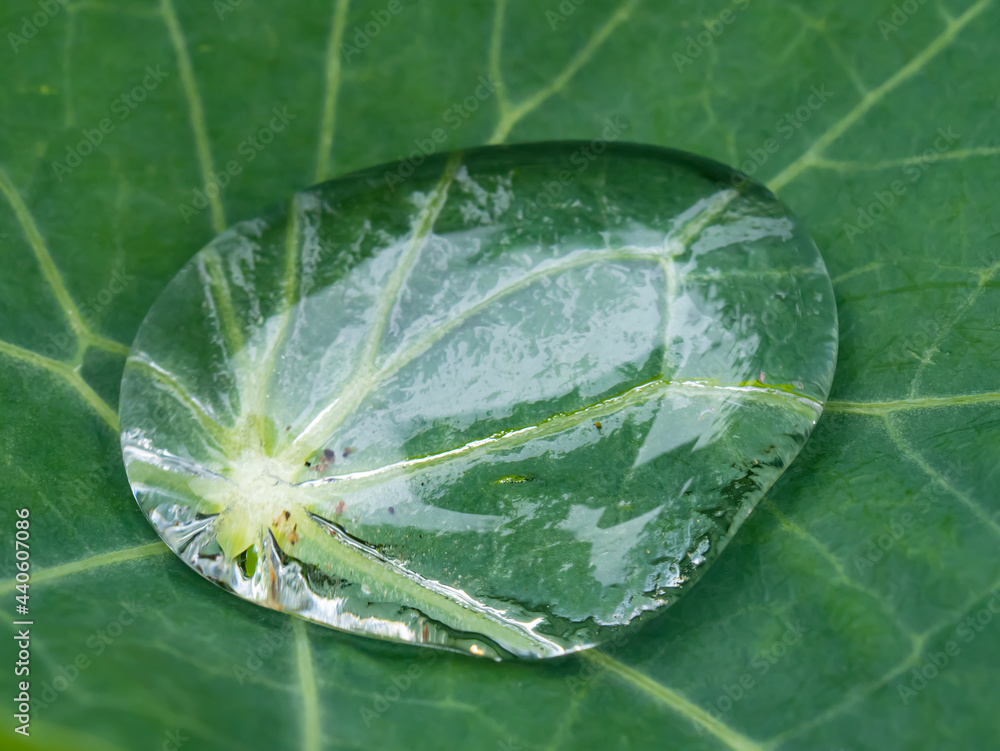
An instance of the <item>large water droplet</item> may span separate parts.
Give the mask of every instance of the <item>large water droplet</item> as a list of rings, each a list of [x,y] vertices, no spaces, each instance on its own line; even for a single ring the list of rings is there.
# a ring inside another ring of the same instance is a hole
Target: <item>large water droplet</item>
[[[836,316],[830,281],[813,242],[772,194],[715,163],[660,149],[612,144],[601,154],[578,143],[485,148],[357,173],[296,194],[286,208],[231,228],[198,253],[157,299],[135,339],[122,386],[122,439],[128,476],[143,512],[177,555],[202,575],[247,599],[348,631],[491,656],[550,656],[596,644],[678,599],[698,579],[803,444],[821,412],[836,362]]]

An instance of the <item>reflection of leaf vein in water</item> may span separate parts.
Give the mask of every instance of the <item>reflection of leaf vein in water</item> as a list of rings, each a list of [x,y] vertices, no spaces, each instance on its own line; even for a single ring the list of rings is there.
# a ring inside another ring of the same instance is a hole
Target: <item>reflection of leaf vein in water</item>
[[[278,480],[274,485],[284,497],[279,503],[289,506],[292,519],[299,521],[300,544],[296,545],[279,529],[264,528],[255,530],[263,555],[259,558],[272,580],[281,564],[274,543],[298,560],[318,566],[349,581],[363,582],[414,607],[429,617],[464,631],[481,633],[501,645],[530,654],[560,654],[562,648],[532,631],[539,619],[523,622],[507,617],[504,612],[479,601],[459,589],[426,578],[380,553],[372,545],[353,537],[339,525],[314,512],[325,503],[310,503],[307,497],[327,488],[352,490],[469,455],[478,450],[492,450],[550,435],[670,393],[694,394],[707,392],[743,395],[785,408],[792,406],[812,419],[819,415],[819,405],[810,399],[782,389],[748,385],[724,386],[694,382],[671,383],[657,378],[628,391],[572,413],[554,416],[534,426],[514,430],[435,455],[402,462],[371,471],[291,485]],[[174,459],[163,452],[134,452],[135,458],[167,469],[160,461]],[[214,476],[209,483],[239,492],[229,479]],[[209,474],[186,462],[173,468],[203,476]],[[318,550],[311,553],[301,543],[312,543]],[[216,513],[235,511],[215,505]],[[208,496],[204,482],[197,487]]]
[[[255,541],[263,554],[276,543],[287,552],[294,550],[301,561],[318,565],[349,580],[365,581],[395,593],[400,602],[409,602],[429,616],[529,652],[558,653],[562,648],[532,631],[537,621],[522,623],[452,587],[422,577],[324,517],[331,515],[329,492],[349,492],[486,452],[508,449],[535,439],[544,438],[671,394],[748,398],[800,411],[807,420],[817,418],[820,404],[788,386],[765,386],[756,382],[721,384],[708,380],[669,381],[666,361],[658,377],[574,411],[553,415],[535,424],[501,432],[434,454],[410,458],[375,469],[295,483],[278,479],[265,501],[259,483],[242,489],[227,482],[221,495],[201,484],[208,510],[214,506],[230,540]],[[682,214],[659,248],[627,248],[578,251],[559,260],[543,262],[517,280],[505,284],[429,332],[377,369],[378,354],[391,313],[411,270],[429,240],[461,163],[461,154],[455,152],[415,220],[412,239],[377,297],[374,315],[351,379],[302,432],[275,454],[276,466],[299,474],[304,461],[382,384],[470,319],[498,301],[555,274],[598,263],[646,262],[658,265],[664,273],[664,334],[680,283],[674,263],[704,229],[721,216],[739,193],[726,189],[699,201]],[[240,395],[240,417],[235,428],[221,427],[209,407],[187,393],[174,377],[147,358],[136,356],[132,361],[191,412],[221,450],[230,452],[266,446],[264,414],[278,356],[293,318],[298,286],[301,222],[306,206],[297,196],[289,208],[281,313],[258,363],[249,363],[219,254],[206,255],[201,271],[207,299],[234,365],[247,373]],[[277,520],[269,525],[249,505],[288,505],[301,526],[291,526],[291,537],[280,529]],[[155,451],[133,456],[155,466],[168,456]],[[271,570],[281,565],[278,557],[263,555],[260,563]],[[232,549],[226,553],[232,558],[245,552]]]
[[[411,242],[379,294],[373,322],[368,332],[361,356],[350,382],[343,390],[343,396],[331,398],[329,403],[293,441],[286,455],[293,466],[300,464],[313,451],[315,446],[324,441],[344,418],[356,409],[370,389],[376,357],[391,311],[397,300],[399,291],[432,232],[434,224],[446,201],[448,190],[461,164],[462,152],[455,152],[448,159],[444,173],[419,214]]]
[[[574,411],[551,416],[534,425],[500,432],[439,453],[408,459],[373,469],[301,482],[296,487],[319,487],[332,483],[338,491],[351,491],[375,485],[402,474],[414,472],[467,456],[478,451],[503,450],[537,439],[557,434],[584,423],[606,417],[628,408],[642,405],[651,400],[672,393],[690,396],[710,393],[731,398],[750,397],[800,411],[806,419],[817,419],[821,410],[821,404],[812,398],[795,393],[792,387],[768,387],[747,383],[724,385],[689,380],[674,382],[657,377],[629,390]]]
[[[529,653],[548,655],[562,654],[564,648],[533,631],[534,627],[544,619],[537,618],[527,622],[518,621],[507,616],[505,612],[477,600],[464,591],[424,577],[380,553],[369,544],[349,535],[339,526],[318,515],[309,514],[316,528],[323,532],[316,540],[333,556],[363,578],[381,584],[403,594],[402,601],[415,604],[425,615],[447,622],[454,628],[484,634],[499,644],[506,644]]]
[[[416,230],[409,248],[387,284],[380,293],[377,314],[366,341],[364,354],[350,382],[339,396],[330,396],[327,405],[278,457],[296,470],[333,432],[375,389],[465,322],[502,299],[552,275],[592,264],[632,261],[644,261],[657,264],[663,269],[667,296],[664,320],[677,290],[678,283],[673,261],[697,236],[700,232],[721,214],[739,193],[732,190],[722,191],[698,202],[681,215],[679,224],[666,236],[662,249],[628,248],[580,251],[560,260],[541,264],[519,279],[495,290],[479,302],[460,312],[373,372],[375,359],[386,324],[401,287],[433,228],[433,223],[444,204],[448,188],[460,166],[460,154],[453,154],[440,181],[415,222]],[[286,239],[284,302],[277,333],[271,337],[261,364],[246,368],[260,374],[250,381],[248,403],[257,405],[257,410],[242,413],[236,432],[243,432],[264,411],[274,360],[287,332],[294,306],[297,265],[300,203],[293,199]],[[185,394],[184,389],[154,364],[135,358],[135,364],[150,366],[161,387],[188,407],[220,446],[233,446],[243,442],[225,439],[234,432],[221,426],[203,405]],[[210,274],[213,283],[209,289],[218,289],[220,299],[209,303],[219,306],[218,317],[224,331],[242,340],[231,311],[231,300],[225,280]]]
[[[375,389],[455,329],[502,298],[521,290],[550,275],[594,263],[631,260],[649,261],[660,265],[664,269],[666,288],[664,321],[668,320],[670,307],[677,294],[677,279],[672,258],[683,252],[704,228],[720,216],[739,194],[736,190],[724,190],[698,202],[681,215],[679,223],[666,237],[661,252],[630,248],[616,250],[580,251],[558,261],[540,265],[520,279],[496,290],[479,302],[450,319],[374,373],[375,359],[388,318],[404,281],[430,234],[447,196],[447,191],[460,165],[460,152],[450,158],[444,174],[418,220],[418,228],[408,251],[379,295],[378,310],[367,340],[364,353],[352,379],[339,397],[332,397],[329,404],[291,444],[300,448],[296,451],[289,450],[283,455],[293,467],[299,465],[323,443],[327,442],[338,426],[359,407]]]

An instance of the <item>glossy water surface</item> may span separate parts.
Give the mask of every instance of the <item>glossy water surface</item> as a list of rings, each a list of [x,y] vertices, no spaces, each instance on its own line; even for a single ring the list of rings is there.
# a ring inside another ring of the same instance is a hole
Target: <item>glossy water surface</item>
[[[282,210],[232,227],[195,256],[154,303],[134,342],[121,390],[122,441],[128,476],[143,512],[175,552],[198,573],[247,599],[345,630],[494,657],[545,657],[597,644],[676,600],[694,584],[805,441],[818,418],[833,376],[838,334],[831,284],[815,244],[771,193],[717,164],[675,152],[638,146],[552,143],[475,150],[431,157],[418,167],[393,164],[344,177],[296,194]]]

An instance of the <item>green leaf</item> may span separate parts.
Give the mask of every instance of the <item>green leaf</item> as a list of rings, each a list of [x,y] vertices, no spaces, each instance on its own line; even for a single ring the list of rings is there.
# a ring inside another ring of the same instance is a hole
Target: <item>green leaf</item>
[[[544,6],[528,2],[448,4],[332,2],[302,4],[137,2],[14,2],[0,9],[4,82],[0,90],[0,341],[0,453],[6,484],[2,527],[12,540],[16,507],[31,509],[32,695],[50,705],[32,714],[32,748],[157,748],[183,734],[185,748],[600,748],[675,747],[697,749],[977,748],[995,746],[996,666],[1000,653],[997,469],[1000,464],[997,255],[995,77],[1000,10],[989,0],[894,5],[850,0],[814,4],[598,2]],[[191,256],[229,223],[254,217],[312,182],[431,149],[443,151],[497,141],[592,139],[618,123],[627,140],[676,147],[743,167],[782,196],[816,239],[833,279],[841,331],[837,376],[823,417],[804,449],[699,584],[675,607],[618,643],[559,660],[495,665],[315,628],[224,594],[186,568],[156,537],[131,497],[117,442],[117,395],[126,349],[153,300]],[[6,546],[1,610],[10,624],[15,606],[13,546]],[[9,638],[4,671],[17,660]]]

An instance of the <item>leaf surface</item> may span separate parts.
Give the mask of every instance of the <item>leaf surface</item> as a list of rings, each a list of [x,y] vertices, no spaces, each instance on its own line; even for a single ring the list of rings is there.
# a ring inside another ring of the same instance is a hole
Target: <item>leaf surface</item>
[[[469,3],[448,7],[405,3],[362,49],[366,27],[386,6],[342,0],[291,6],[162,2],[80,2],[58,7],[23,45],[11,42],[41,6],[19,0],[0,9],[4,37],[0,143],[0,393],[5,529],[12,530],[15,507],[32,510],[33,694],[54,699],[33,717],[31,744],[39,748],[153,749],[180,730],[188,748],[556,748],[967,748],[995,746],[996,666],[1000,654],[997,468],[1000,464],[997,254],[995,77],[1000,11],[992,0],[921,5],[899,22],[890,3],[822,2],[805,8],[775,3],[583,3],[571,14],[527,2]],[[220,593],[176,561],[136,509],[117,449],[117,394],[126,350],[150,304],[195,251],[230,223],[253,217],[311,182],[432,148],[442,151],[502,140],[591,139],[624,124],[623,139],[684,149],[750,170],[786,200],[817,241],[833,279],[840,320],[840,357],[830,402],[810,442],[694,591],[622,644],[543,664],[488,664],[456,656],[434,656],[297,623]],[[5,545],[4,613],[13,619],[13,551]],[[240,170],[215,197],[196,194],[232,163]],[[87,157],[85,143],[106,117],[111,128]],[[729,9],[720,34],[698,34]]]

